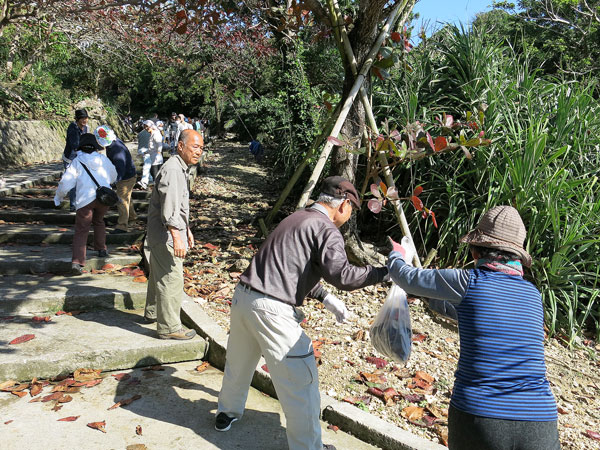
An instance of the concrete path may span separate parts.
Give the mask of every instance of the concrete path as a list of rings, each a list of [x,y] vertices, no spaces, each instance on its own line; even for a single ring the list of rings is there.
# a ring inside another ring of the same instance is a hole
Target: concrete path
[[[214,430],[214,416],[223,373],[211,367],[200,373],[194,369],[202,362],[188,362],[162,366],[160,371],[139,369],[123,371],[131,376],[120,381],[109,374],[103,373],[104,379],[99,385],[70,394],[73,400],[63,405],[59,411],[52,411],[56,401],[29,403],[30,395],[20,398],[5,392],[0,393],[0,434],[9,439],[2,439],[2,449],[7,450],[123,449],[135,444],[144,445],[147,449],[250,450],[280,450],[288,448],[285,433],[285,418],[277,401],[254,389],[250,390],[245,414],[242,420],[234,423],[230,431],[221,433]],[[377,449],[341,431],[334,432],[322,421],[324,443],[335,445],[338,450],[362,450]],[[127,406],[109,410],[117,401],[131,398],[135,395],[142,396]],[[88,423],[106,421],[106,433],[87,427]],[[57,420],[71,416],[79,416],[75,422],[61,422]],[[48,385],[38,397],[42,397],[50,393],[51,389]],[[136,434],[137,426],[141,427],[141,435]]]

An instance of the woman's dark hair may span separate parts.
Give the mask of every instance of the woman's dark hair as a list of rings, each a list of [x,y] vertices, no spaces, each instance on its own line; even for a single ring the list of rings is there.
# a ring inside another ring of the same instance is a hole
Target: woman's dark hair
[[[498,249],[487,247],[476,246],[471,244],[469,247],[471,250],[475,250],[480,256],[480,258],[489,258],[494,260],[498,260],[503,263],[516,260],[520,260],[520,256],[514,253]]]

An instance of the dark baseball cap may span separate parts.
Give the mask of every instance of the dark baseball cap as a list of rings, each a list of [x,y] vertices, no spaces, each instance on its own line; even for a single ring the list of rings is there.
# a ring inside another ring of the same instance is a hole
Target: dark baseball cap
[[[321,189],[321,193],[327,194],[337,198],[349,199],[355,208],[360,209],[360,203],[359,196],[353,184],[341,176],[331,176],[323,180]]]
[[[102,148],[98,142],[94,134],[90,133],[86,133],[81,135],[79,144],[78,149],[83,151],[89,153],[95,150],[101,150]]]

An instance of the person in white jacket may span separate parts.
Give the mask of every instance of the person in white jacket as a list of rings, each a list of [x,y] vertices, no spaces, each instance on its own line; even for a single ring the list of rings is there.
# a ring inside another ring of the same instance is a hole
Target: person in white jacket
[[[108,187],[117,180],[117,172],[113,164],[105,155],[98,153],[102,148],[97,141],[95,136],[89,132],[81,136],[78,149],[77,156],[63,174],[56,191],[54,202],[56,206],[60,205],[61,201],[69,192],[72,188],[76,187],[76,194],[75,205],[76,209],[75,230],[73,241],[71,274],[76,275],[82,274],[86,258],[86,245],[91,225],[94,229],[94,248],[98,253],[98,257],[108,257],[104,216],[109,207],[96,199],[97,186],[84,168],[84,164],[99,184]]]
[[[163,157],[162,153],[163,147],[163,137],[157,125],[153,124],[150,130],[151,135],[149,147],[150,162],[151,166],[150,169],[150,173],[153,179],[155,179],[158,172],[163,163]]]

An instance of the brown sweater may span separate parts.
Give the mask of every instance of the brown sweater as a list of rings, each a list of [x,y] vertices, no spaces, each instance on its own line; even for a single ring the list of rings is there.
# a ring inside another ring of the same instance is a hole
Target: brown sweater
[[[342,235],[330,218],[318,209],[319,206],[297,211],[285,218],[268,237],[254,257],[250,265],[240,278],[241,282],[266,295],[295,306],[301,306],[307,295],[322,301],[328,293],[319,283],[321,278],[340,289],[349,291],[381,282],[388,273],[386,267],[356,267],[348,262]]]

